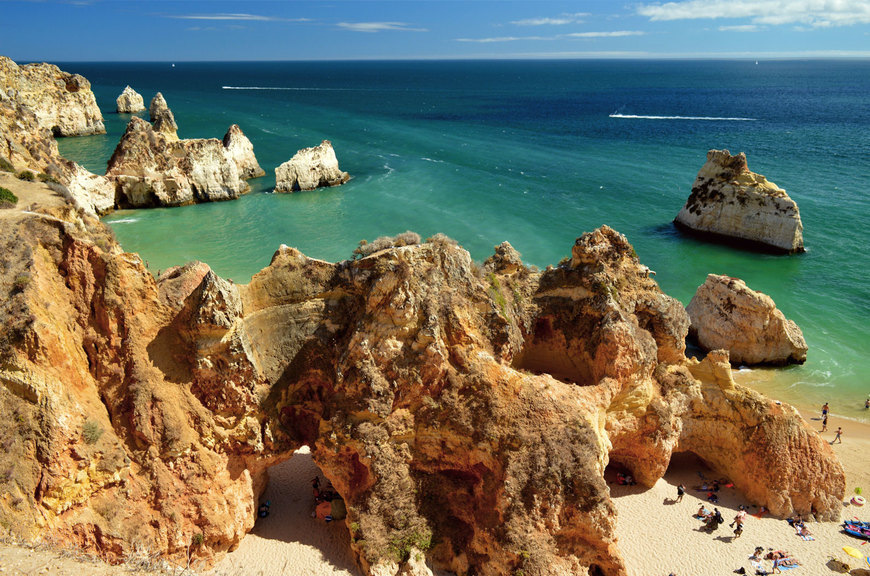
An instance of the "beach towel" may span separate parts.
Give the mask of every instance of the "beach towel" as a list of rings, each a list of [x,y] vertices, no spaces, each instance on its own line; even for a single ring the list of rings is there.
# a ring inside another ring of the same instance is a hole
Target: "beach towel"
[[[780,565],[779,568],[781,570],[788,570],[792,569],[797,568],[800,566],[798,565]]]
[[[815,539],[813,536],[809,535],[799,535],[803,540],[808,541],[814,541]]]
[[[756,575],[766,575],[771,573],[767,571],[763,568],[763,567],[760,562],[756,561],[752,561],[750,562],[754,570]]]

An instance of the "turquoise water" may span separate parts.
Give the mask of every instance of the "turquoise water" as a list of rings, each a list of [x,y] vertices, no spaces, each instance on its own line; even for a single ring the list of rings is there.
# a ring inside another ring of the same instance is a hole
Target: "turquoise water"
[[[114,99],[128,83],[148,100],[161,90],[177,118],[180,137],[221,137],[232,122],[241,125],[268,176],[250,181],[253,192],[237,201],[177,208],[118,212],[106,218],[127,250],[139,252],[154,271],[195,259],[206,261],[221,275],[243,283],[267,264],[280,243],[297,247],[309,256],[334,261],[349,258],[360,240],[413,230],[425,237],[440,231],[456,239],[480,262],[501,242],[508,239],[528,263],[543,267],[569,255],[574,238],[605,223],[625,234],[666,292],[687,303],[708,273],[729,274],[772,296],[781,310],[801,327],[811,349],[805,366],[741,374],[741,378],[784,400],[810,407],[830,401],[833,414],[868,420],[861,407],[870,390],[870,289],[867,282],[870,203],[870,61],[676,61],[658,62],[610,61],[494,62],[178,63],[174,68],[167,64],[69,63],[61,67],[88,77],[105,116],[108,135],[61,140],[62,154],[101,174],[130,116],[114,114]],[[772,256],[705,243],[682,236],[671,225],[711,147],[747,152],[750,168],[787,190],[800,207],[808,253],[794,256]],[[353,179],[343,187],[290,195],[271,195],[275,166],[324,139],[331,139],[342,167]]]

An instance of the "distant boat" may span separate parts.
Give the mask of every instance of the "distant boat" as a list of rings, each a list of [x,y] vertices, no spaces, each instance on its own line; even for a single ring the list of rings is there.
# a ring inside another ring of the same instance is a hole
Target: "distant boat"
[[[758,61],[756,59],[755,64],[756,65],[758,65]]]
[[[174,62],[173,64],[172,62],[171,67],[173,67],[174,69],[175,65]],[[757,65],[757,62],[756,63]]]

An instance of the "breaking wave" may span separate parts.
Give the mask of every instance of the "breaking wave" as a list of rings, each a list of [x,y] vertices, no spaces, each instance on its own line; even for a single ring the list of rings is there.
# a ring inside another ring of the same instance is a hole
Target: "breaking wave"
[[[333,88],[311,87],[280,87],[258,86],[222,86],[222,89],[227,90],[253,90],[276,91],[370,91],[370,90],[355,88]]]

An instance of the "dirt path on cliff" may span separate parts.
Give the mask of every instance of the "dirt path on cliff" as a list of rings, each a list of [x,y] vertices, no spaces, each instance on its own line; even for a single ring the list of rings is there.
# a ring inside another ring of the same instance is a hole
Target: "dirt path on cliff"
[[[28,210],[32,205],[37,203],[42,206],[62,206],[66,204],[65,199],[59,194],[50,189],[47,185],[41,182],[31,182],[20,180],[12,174],[7,172],[0,172],[0,186],[9,190],[19,198],[15,208],[0,209],[0,219],[7,219],[20,217],[24,211]]]

